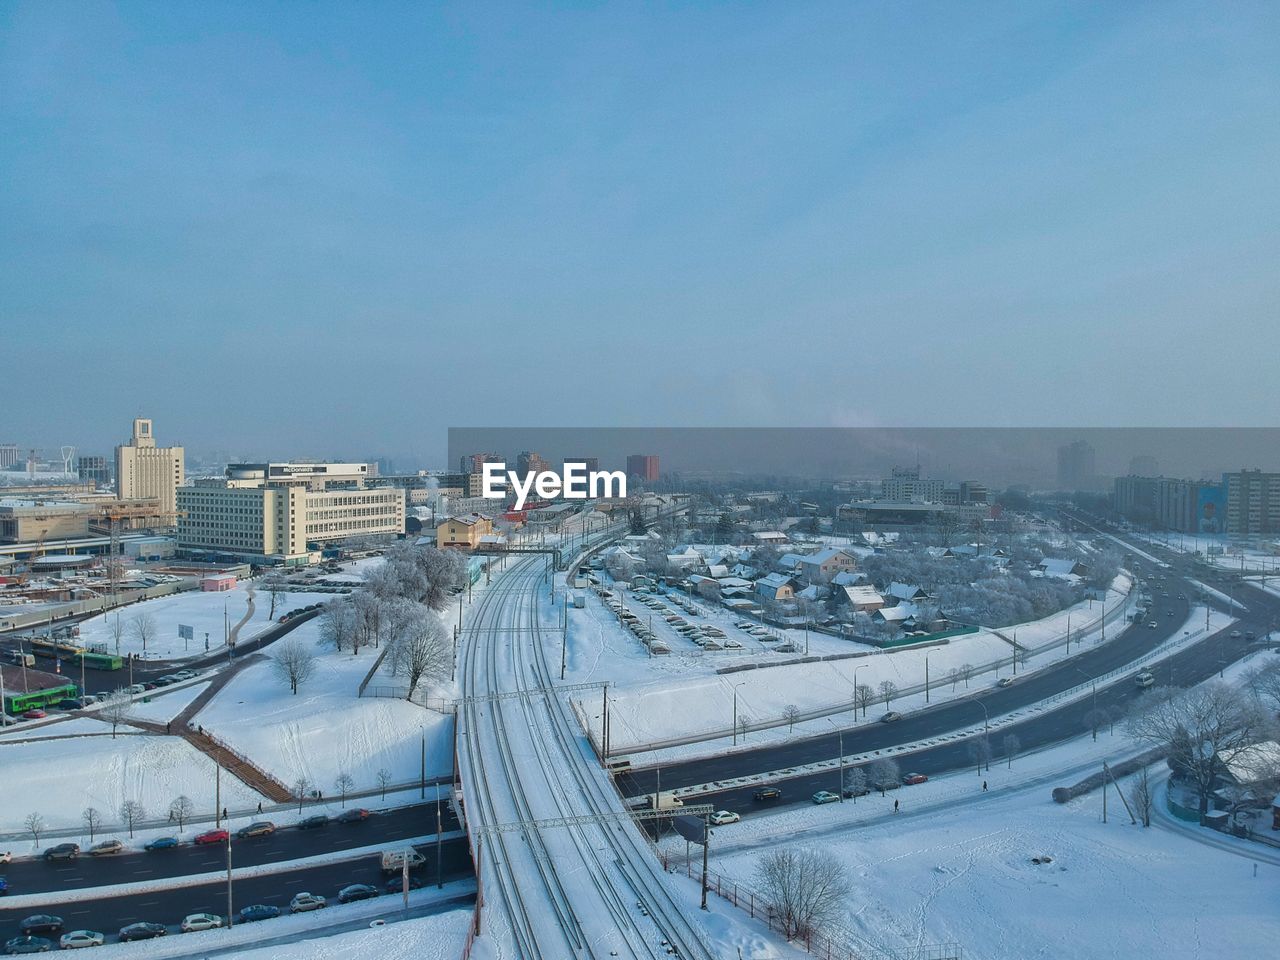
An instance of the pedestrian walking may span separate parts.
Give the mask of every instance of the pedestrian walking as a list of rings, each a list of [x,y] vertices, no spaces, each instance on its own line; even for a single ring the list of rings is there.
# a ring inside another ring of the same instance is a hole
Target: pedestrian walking
[[[224,820],[228,819],[228,812],[226,808],[224,807],[222,811],[222,817]]]
[[[262,803],[258,801],[257,807],[257,811],[260,815],[262,812]]]
[[[894,810],[896,815],[899,811],[899,800],[895,799],[894,806]]]
[[[988,789],[988,785],[987,781],[983,780],[982,789],[985,793]]]
[[[170,809],[168,819],[170,823],[172,823],[174,819],[174,812]]]

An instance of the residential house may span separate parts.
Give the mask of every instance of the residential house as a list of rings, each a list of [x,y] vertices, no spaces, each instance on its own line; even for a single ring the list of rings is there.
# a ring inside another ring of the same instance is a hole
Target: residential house
[[[439,523],[436,528],[436,545],[440,548],[452,547],[467,550],[474,550],[481,544],[481,538],[494,533],[493,520],[489,517],[478,512],[465,515],[447,518]]]
[[[795,596],[795,585],[792,579],[780,573],[772,573],[756,581],[755,586],[756,594],[767,601],[782,602],[793,600]]]
[[[1063,579],[1077,578],[1086,576],[1089,571],[1089,567],[1081,562],[1067,558],[1043,558],[1037,566],[1036,569],[1045,576]]]
[[[838,598],[841,603],[847,603],[853,611],[858,612],[874,613],[885,606],[885,598],[870,585],[846,585],[839,588]]]
[[[836,574],[855,570],[857,563],[856,555],[839,548],[827,548],[801,558],[799,564],[800,569],[811,583],[829,583]]]
[[[930,595],[919,585],[896,582],[890,583],[885,590],[886,596],[900,602],[907,601],[913,602],[931,599]]]

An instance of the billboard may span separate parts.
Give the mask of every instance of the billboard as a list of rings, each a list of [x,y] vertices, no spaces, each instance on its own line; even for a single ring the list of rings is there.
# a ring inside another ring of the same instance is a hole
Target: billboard
[[[1196,532],[1203,534],[1219,534],[1225,532],[1226,516],[1226,493],[1224,485],[1201,486],[1198,491],[1196,510]]]

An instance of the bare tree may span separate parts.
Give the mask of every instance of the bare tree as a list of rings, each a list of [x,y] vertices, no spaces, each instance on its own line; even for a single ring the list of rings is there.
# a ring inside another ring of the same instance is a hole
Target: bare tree
[[[305,775],[300,775],[295,780],[292,787],[292,792],[298,801],[299,811],[301,813],[304,801],[312,786],[311,782]]]
[[[381,792],[381,798],[385,801],[387,789],[390,785],[392,780],[392,776],[390,772],[384,768],[380,768],[375,775],[377,785]]]
[[[1184,690],[1156,689],[1147,692],[1136,704],[1128,723],[1130,735],[1168,749],[1170,769],[1194,787],[1199,799],[1199,811],[1202,817],[1208,812],[1210,798],[1225,764],[1239,751],[1251,745],[1268,726],[1267,717],[1254,701],[1240,696],[1238,692],[1224,683],[1215,682]]]
[[[856,803],[856,798],[867,791],[867,773],[862,767],[853,767],[845,771],[843,781],[843,787],[845,794],[852,797]]]
[[[453,657],[452,634],[437,614],[419,607],[413,617],[397,622],[397,634],[391,656],[398,669],[403,672],[408,682],[407,699],[411,699],[420,683],[440,680],[449,674]]]
[[[1154,803],[1154,789],[1150,779],[1148,767],[1143,767],[1136,776],[1130,790],[1130,801],[1145,827],[1150,827],[1152,810]]]
[[[886,679],[881,681],[878,687],[880,696],[887,709],[898,692],[898,688],[894,681]]]
[[[305,682],[314,675],[317,665],[316,655],[310,647],[297,637],[290,637],[276,644],[274,651],[273,669],[278,679],[290,687],[292,694],[297,695],[299,685]]]
[[[191,799],[185,795],[180,795],[171,802],[169,810],[170,818],[178,824],[179,831],[183,830],[186,822],[192,817],[194,805]]]
[[[354,779],[349,772],[341,771],[335,779],[335,790],[340,794],[342,806],[345,807],[345,800],[348,792],[353,789],[355,783]]]
[[[974,671],[973,665],[966,663],[959,668],[960,676],[967,690],[969,687],[969,683]]]
[[[145,817],[145,811],[141,802],[130,799],[122,802],[119,812],[121,818],[127,826],[130,838],[133,838],[135,826]]]
[[[767,904],[782,925],[784,934],[787,938],[810,937],[839,918],[847,889],[847,872],[842,862],[831,853],[809,849],[778,849],[765,854],[757,862],[756,873]]]
[[[890,758],[881,758],[871,764],[869,770],[869,779],[872,787],[879,790],[884,797],[886,790],[899,786],[901,773],[897,761]]]
[[[978,774],[982,773],[984,763],[988,772],[992,751],[991,746],[986,736],[976,737],[970,744],[968,750],[971,761],[976,765]]]
[[[287,579],[279,573],[270,573],[263,580],[263,587],[268,593],[270,597],[270,608],[268,618],[274,621],[280,595],[285,592],[287,587]]]
[[[110,694],[104,702],[99,714],[105,721],[111,724],[113,740],[116,736],[118,726],[128,720],[133,708],[132,698],[127,689],[119,688]]]
[[[751,721],[750,717],[746,715],[740,715],[738,722],[738,732],[741,739],[745,741],[746,736],[748,732]]]
[[[82,818],[89,833],[89,842],[93,844],[96,833],[102,824],[102,813],[96,808],[91,806],[82,811]]]
[[[357,630],[357,616],[351,601],[345,598],[338,598],[326,603],[320,617],[320,632],[321,642],[331,646],[340,651],[348,649],[356,642],[355,637]]]
[[[1272,711],[1280,710],[1280,662],[1273,661],[1250,672],[1246,680],[1248,687],[1255,697],[1266,707]]]
[[[157,628],[155,620],[150,613],[140,611],[131,618],[129,625],[132,637],[141,644],[143,654],[146,653],[148,643],[155,639]]]
[[[946,676],[951,685],[953,694],[960,679],[960,669],[953,667],[948,670],[948,671]]]
[[[1012,761],[1019,752],[1021,747],[1020,740],[1016,734],[1009,733],[1003,739],[1003,748],[1007,763],[1007,769],[1011,769]]]
[[[114,643],[114,653],[118,656],[121,651],[121,643],[125,635],[125,626],[119,613],[120,612],[116,612],[114,617],[105,617],[109,633]]]
[[[867,709],[876,699],[876,691],[866,684],[860,684],[854,687],[854,710],[863,709],[863,719],[867,719]]]
[[[794,725],[800,718],[800,709],[794,704],[788,704],[783,710],[782,715],[782,719],[788,723],[788,730],[789,736],[793,731]]]
[[[37,812],[32,812],[27,815],[24,820],[24,826],[33,836],[35,844],[39,844],[40,835],[43,831],[45,826],[45,821],[42,815]]]

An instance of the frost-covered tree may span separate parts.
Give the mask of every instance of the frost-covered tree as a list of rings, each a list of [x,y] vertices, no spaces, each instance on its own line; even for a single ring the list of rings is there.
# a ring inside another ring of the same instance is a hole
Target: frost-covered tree
[[[761,890],[774,916],[782,925],[784,935],[789,938],[811,937],[839,918],[846,895],[848,881],[846,869],[840,860],[828,852],[811,849],[782,848],[771,851],[761,856],[757,862],[756,875]]]
[[[311,647],[296,637],[290,637],[278,643],[273,650],[273,670],[280,681],[289,686],[293,695],[297,694],[299,686],[311,678],[317,669],[317,658]]]
[[[897,786],[900,781],[900,769],[897,761],[890,758],[879,758],[869,766],[869,781],[871,786],[880,791],[883,797],[887,790]]]
[[[862,767],[853,767],[845,771],[843,779],[843,788],[846,794],[850,796],[855,800],[867,790],[867,773]]]

